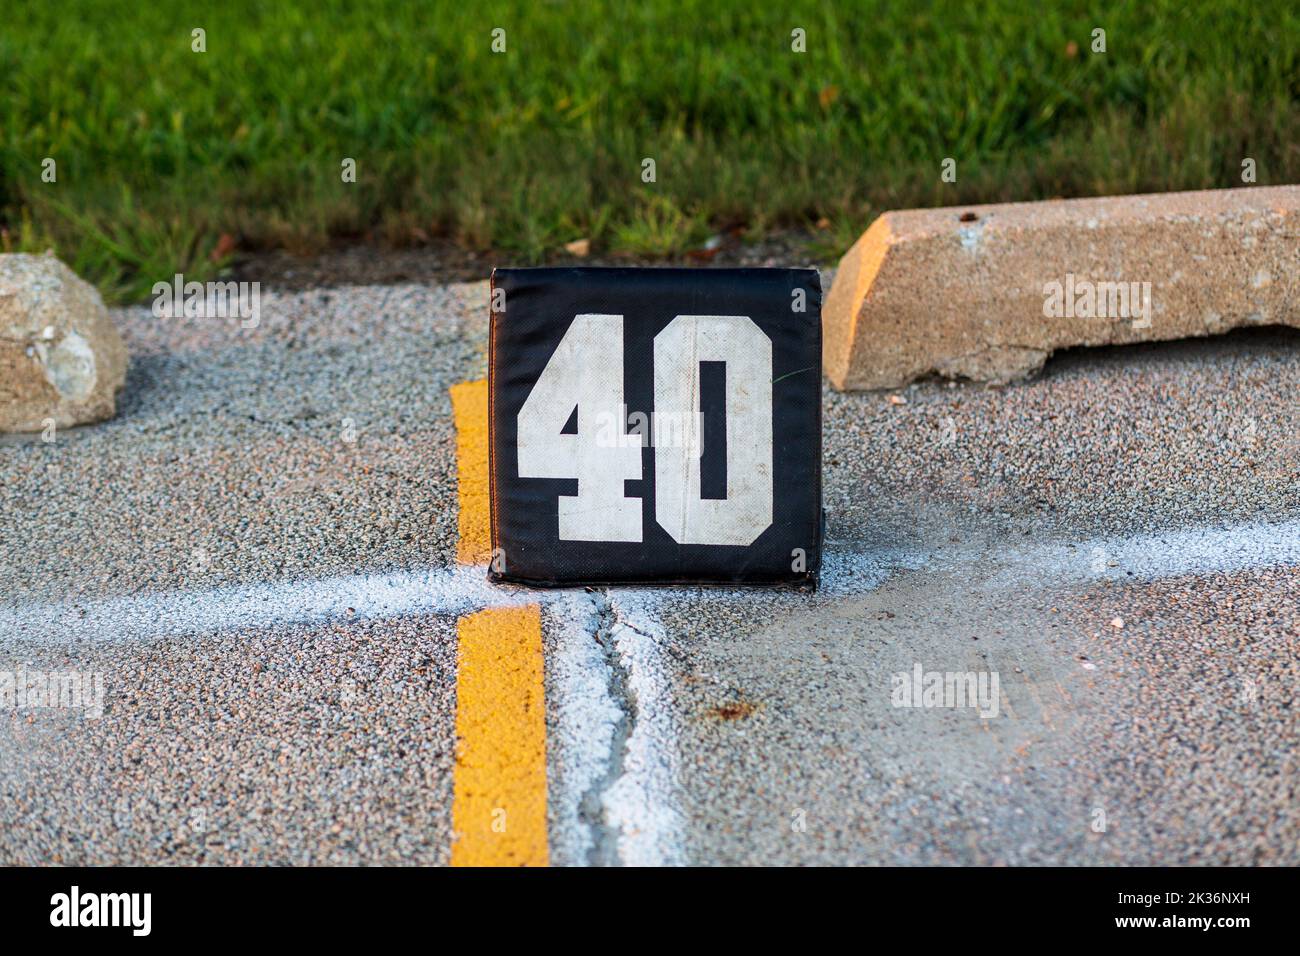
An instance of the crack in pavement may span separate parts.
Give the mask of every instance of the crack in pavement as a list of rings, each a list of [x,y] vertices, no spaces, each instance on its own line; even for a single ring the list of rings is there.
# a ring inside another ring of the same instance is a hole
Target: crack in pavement
[[[673,707],[672,682],[662,656],[669,643],[648,603],[658,600],[653,594],[612,589],[607,596],[615,620],[609,630],[629,705],[628,733],[621,754],[621,773],[603,795],[606,825],[618,834],[618,857],[624,865],[641,866],[683,865],[687,862],[684,846],[685,823],[681,810],[677,720]]]
[[[633,592],[589,589],[572,600],[582,605],[582,615],[568,614],[555,639],[557,777],[555,855],[560,862],[603,866],[684,864],[683,835],[685,829],[680,811],[676,720],[672,710],[671,683],[662,658],[667,643],[643,597]]]
[[[619,863],[618,847],[619,831],[610,825],[604,799],[624,773],[627,744],[636,720],[636,703],[628,688],[628,675],[620,658],[613,631],[617,623],[617,616],[607,590],[591,591],[591,597],[596,609],[595,627],[591,635],[601,650],[608,676],[607,695],[619,712],[606,756],[605,773],[584,793],[579,806],[580,817],[588,826],[593,841],[586,861],[591,865],[613,866]]]

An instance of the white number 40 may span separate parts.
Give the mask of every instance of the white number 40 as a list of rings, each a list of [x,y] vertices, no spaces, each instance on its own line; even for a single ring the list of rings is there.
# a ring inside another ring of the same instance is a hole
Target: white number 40
[[[655,519],[679,544],[748,545],[773,523],[772,343],[768,336],[747,316],[679,315],[654,338],[654,413],[681,422],[701,419],[700,362],[725,362],[726,499],[701,498],[700,443],[698,439],[655,449]],[[578,314],[531,391],[518,416],[518,465],[521,478],[578,479],[578,495],[559,496],[559,539],[635,543],[643,541],[642,499],[625,495],[624,481],[643,479],[640,442],[598,440],[598,423],[616,420],[626,429],[623,373],[623,315]],[[577,433],[563,433],[576,408]]]

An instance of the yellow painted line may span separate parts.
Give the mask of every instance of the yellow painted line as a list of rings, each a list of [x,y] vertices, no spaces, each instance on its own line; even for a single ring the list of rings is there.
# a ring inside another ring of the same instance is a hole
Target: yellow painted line
[[[546,809],[546,739],[540,606],[489,608],[458,620],[456,744],[454,779],[452,866],[547,866],[549,861]],[[490,523],[488,467],[488,394],[486,381],[471,381],[451,387],[457,442],[459,516],[457,560],[463,564],[484,564],[490,559]]]
[[[491,559],[488,460],[488,391],[485,379],[453,385],[450,390],[457,436],[457,455],[459,512],[457,560],[463,564],[485,564]]]
[[[546,740],[540,610],[536,604],[522,607],[491,608],[461,618],[458,623],[457,730],[458,740],[454,784],[452,866],[547,866],[549,859],[546,818]]]

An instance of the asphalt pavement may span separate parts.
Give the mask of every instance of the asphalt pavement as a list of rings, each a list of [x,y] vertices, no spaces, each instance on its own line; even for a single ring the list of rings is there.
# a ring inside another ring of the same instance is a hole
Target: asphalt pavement
[[[0,670],[102,674],[103,716],[68,708],[0,710],[0,863],[447,863],[450,857],[456,745],[456,620],[493,604],[541,603],[545,662],[547,805],[551,863],[1159,864],[1300,863],[1300,718],[1300,332],[1268,328],[1215,339],[1064,353],[1033,381],[998,389],[930,381],[893,393],[825,394],[824,480],[829,526],[824,581],[818,592],[701,588],[534,592],[486,584],[480,568],[457,566],[457,436],[447,389],[485,374],[486,283],[265,292],[257,329],[221,320],[156,320],[145,307],[113,311],[133,359],[117,419],[97,426],[0,441]]]

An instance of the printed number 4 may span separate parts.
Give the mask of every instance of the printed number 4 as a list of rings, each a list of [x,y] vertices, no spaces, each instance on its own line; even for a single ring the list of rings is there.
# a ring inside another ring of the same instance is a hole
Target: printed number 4
[[[689,440],[655,446],[655,521],[680,544],[749,545],[772,523],[772,352],[769,338],[749,317],[678,315],[654,340],[654,414],[674,422],[699,422],[701,411],[700,362],[726,362],[726,499],[702,499],[700,484],[701,443],[696,428],[689,428]],[[577,314],[518,415],[518,473],[525,478],[577,478],[578,495],[558,497],[560,540],[642,542],[642,499],[625,495],[624,482],[643,478],[641,442],[635,438],[611,442],[600,423],[619,422],[618,438],[626,438],[626,408],[622,375],[623,315]],[[576,408],[576,432],[563,432]]]

